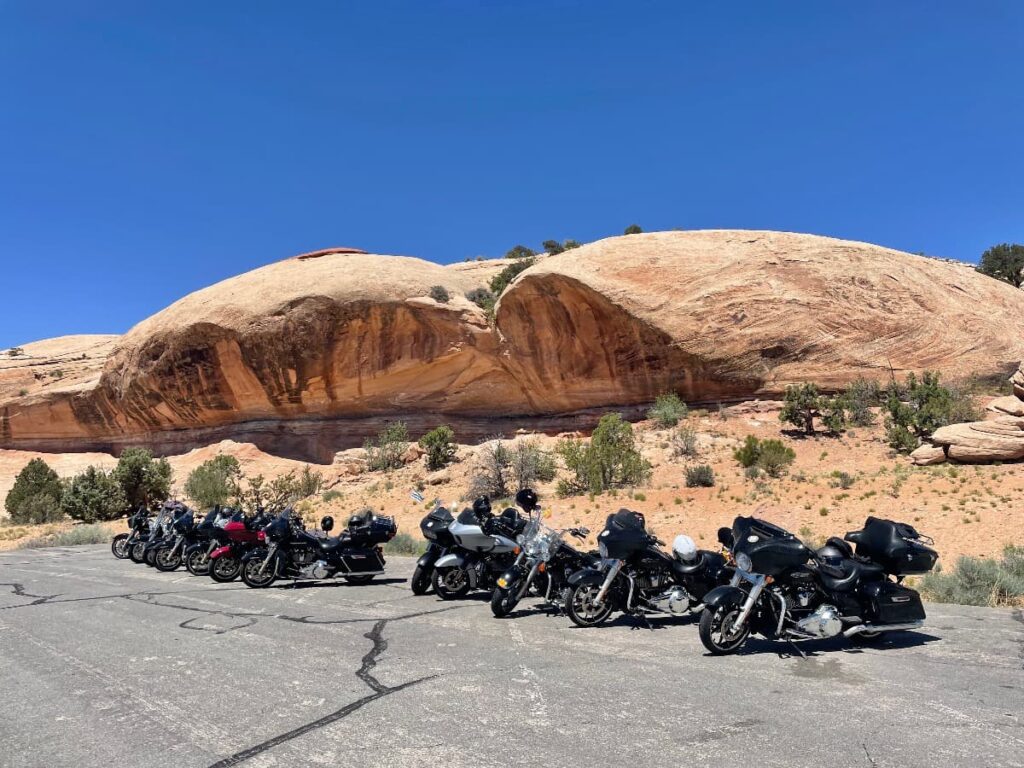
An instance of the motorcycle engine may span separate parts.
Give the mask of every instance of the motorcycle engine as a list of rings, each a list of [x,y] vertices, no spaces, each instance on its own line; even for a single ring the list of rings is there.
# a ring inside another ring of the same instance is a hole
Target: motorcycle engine
[[[333,573],[332,571],[324,560],[319,560],[307,566],[302,571],[303,578],[318,579],[316,580],[329,578]]]
[[[677,616],[686,614],[689,610],[691,604],[691,600],[690,596],[684,588],[676,586],[653,598],[648,602],[652,607],[661,612]]]
[[[804,635],[817,638],[829,638],[838,635],[842,630],[842,623],[836,608],[826,604],[819,607],[806,617],[796,622],[796,628]]]

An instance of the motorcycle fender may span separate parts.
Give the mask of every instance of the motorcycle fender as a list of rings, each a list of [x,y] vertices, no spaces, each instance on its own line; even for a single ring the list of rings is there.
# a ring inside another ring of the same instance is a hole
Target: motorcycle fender
[[[746,594],[737,587],[727,585],[714,588],[705,595],[703,601],[705,606],[709,608],[715,609],[726,606],[742,604],[746,598]]]
[[[607,577],[607,572],[600,570],[587,568],[576,572],[570,576],[568,582],[570,586],[576,586],[581,584],[602,585]]]
[[[431,568],[435,565],[435,561],[443,554],[443,551],[437,548],[432,545],[417,561],[417,567]]]
[[[223,556],[230,554],[231,550],[231,546],[223,546],[214,550],[210,555],[210,559],[216,559]]]
[[[438,559],[435,564],[435,568],[457,567],[461,568],[465,568],[466,564],[466,559],[462,554],[453,553],[444,556]]]
[[[514,566],[504,572],[497,580],[497,585],[503,588],[512,590],[524,575],[518,567]]]

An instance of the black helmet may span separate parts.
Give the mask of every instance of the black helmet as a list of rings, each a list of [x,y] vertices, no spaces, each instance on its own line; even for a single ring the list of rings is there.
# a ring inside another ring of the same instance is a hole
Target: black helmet
[[[334,518],[328,514],[321,519],[320,526],[323,531],[328,532],[332,530],[334,526]]]
[[[526,512],[530,512],[538,507],[538,496],[531,488],[522,488],[517,494],[515,498],[516,504]]]
[[[474,514],[478,517],[491,517],[491,505],[489,497],[483,494],[475,499],[472,506]]]

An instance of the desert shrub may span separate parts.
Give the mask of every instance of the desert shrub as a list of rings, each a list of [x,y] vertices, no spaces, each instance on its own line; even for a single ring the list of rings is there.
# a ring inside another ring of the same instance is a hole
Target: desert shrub
[[[821,416],[821,420],[827,431],[833,435],[840,435],[845,431],[848,423],[846,411],[843,400],[841,396],[835,396],[831,397],[822,397],[823,410]]]
[[[515,246],[505,253],[504,259],[530,259],[536,256],[536,252],[529,248],[520,244]]]
[[[24,350],[20,347],[13,347],[8,350],[9,357],[16,357],[24,355]]]
[[[674,456],[693,457],[698,455],[698,444],[697,433],[690,427],[684,425],[674,432],[671,439],[672,453]]]
[[[32,538],[18,544],[18,549],[72,546],[106,543],[110,541],[111,533],[105,526],[97,524],[75,526],[67,530],[48,535]]]
[[[804,431],[808,435],[813,435],[815,430],[814,419],[820,417],[823,405],[822,398],[816,385],[809,383],[787,386],[785,395],[783,408],[779,415],[779,419],[785,423],[789,423]]]
[[[994,278],[1008,283],[1020,289],[1024,284],[1024,245],[1003,243],[987,249],[981,256],[977,271]]]
[[[745,467],[744,472],[744,476],[749,480],[755,481],[759,479],[762,475],[762,471],[755,465]]]
[[[979,406],[975,396],[976,387],[969,381],[958,380],[948,383],[947,388],[950,393],[950,406],[948,416],[948,423],[952,424],[983,420],[984,412]]]
[[[384,549],[387,554],[396,555],[405,555],[414,556],[419,555],[426,551],[426,542],[407,533],[400,532],[384,545]]]
[[[977,414],[973,397],[967,388],[953,390],[941,385],[939,373],[926,371],[919,380],[913,373],[907,375],[905,384],[901,385],[894,380],[886,390],[885,408],[887,415],[885,422],[887,439],[891,447],[900,452],[908,452],[919,446],[921,438],[926,438],[940,427],[953,423],[959,416]]]
[[[495,275],[490,282],[490,289],[495,299],[500,296],[507,286],[522,272],[527,269],[535,263],[535,258],[518,258]]]
[[[923,577],[920,584],[922,594],[932,601],[996,607],[1024,604],[1024,546],[1006,546],[1000,559],[965,556],[959,557],[950,573],[944,573],[940,567]]]
[[[509,487],[512,477],[510,452],[500,439],[495,438],[482,445],[478,451],[477,456],[478,465],[470,483],[467,493],[467,498],[475,498],[481,495],[486,495],[492,498],[503,498],[510,495]]]
[[[57,522],[66,518],[60,506],[60,501],[49,494],[43,493],[30,496],[22,500],[16,509],[16,513],[11,515],[11,521],[20,524],[37,524]]]
[[[637,224],[631,224],[625,228],[624,233],[625,235],[629,235],[638,234],[643,232],[642,228]]]
[[[509,467],[515,491],[527,487],[531,487],[538,483],[549,482],[553,480],[556,473],[556,469],[554,457],[534,442],[524,440],[515,444],[509,452]]]
[[[581,243],[573,239],[566,239],[562,244],[563,250],[569,250],[581,247]]]
[[[224,505],[234,496],[241,476],[240,465],[236,458],[229,455],[221,454],[202,463],[189,473],[184,486],[184,491],[188,498],[201,510],[209,509],[216,505]]]
[[[740,465],[746,468],[755,467],[771,477],[780,477],[795,459],[795,451],[778,440],[772,439],[761,441],[753,435],[748,435],[743,445],[734,451],[734,457]]]
[[[713,470],[709,465],[701,464],[687,467],[685,473],[685,482],[687,487],[713,487],[715,484],[715,478]]]
[[[318,494],[324,485],[324,478],[321,472],[313,469],[309,464],[305,464],[295,479],[295,489],[299,498],[305,499]]]
[[[154,460],[152,453],[144,448],[128,448],[122,453],[112,474],[113,479],[120,485],[129,507],[136,510],[140,506],[153,509],[169,497],[173,474],[171,466],[166,459]]]
[[[427,433],[420,438],[419,443],[426,453],[426,460],[427,468],[432,471],[440,469],[451,463],[454,459],[457,449],[454,443],[454,432],[448,425],[441,425]]]
[[[647,412],[647,418],[656,422],[660,427],[667,428],[676,426],[681,419],[685,418],[688,412],[688,408],[675,393],[667,393],[658,396],[654,404]]]
[[[88,523],[116,519],[129,511],[129,504],[121,484],[115,478],[112,473],[107,473],[93,466],[89,466],[81,473],[72,478],[65,487],[61,500],[61,509],[65,514],[73,519]]]
[[[451,297],[447,289],[443,286],[439,285],[434,285],[429,290],[429,297],[440,303],[448,303]]]
[[[303,483],[293,470],[274,478],[269,481],[261,474],[251,477],[242,476],[236,488],[236,502],[251,515],[261,511],[279,511],[305,497]]]
[[[557,240],[545,240],[542,244],[542,246],[549,255],[556,255],[563,252],[565,249],[563,245]]]
[[[18,395],[20,397],[24,397],[28,395],[30,390],[23,388],[19,390]]]
[[[388,425],[378,433],[375,439],[368,439],[364,444],[367,466],[370,471],[389,471],[403,466],[402,456],[406,449],[409,440],[407,427],[404,422],[398,421]]]
[[[844,490],[848,490],[854,485],[855,481],[854,476],[844,471],[836,470],[831,473],[830,485],[835,488],[840,488]]]
[[[337,499],[343,498],[343,494],[337,490],[327,490],[321,497],[323,502],[329,502],[333,501]]]
[[[877,381],[862,378],[858,378],[850,383],[842,394],[842,401],[847,413],[847,420],[849,424],[859,427],[865,427],[873,425],[876,419],[875,414],[871,409],[881,403],[882,391]]]
[[[491,291],[483,287],[479,287],[469,291],[464,295],[468,300],[486,310],[491,310],[494,304],[495,298]]]
[[[40,515],[45,505],[44,498],[48,498],[51,502],[50,506],[57,508],[57,520],[61,515],[59,508],[60,500],[63,494],[63,486],[57,473],[39,457],[29,461],[16,477],[13,486],[5,498],[5,507],[12,521],[16,523],[43,522],[48,520],[32,520],[31,517]]]
[[[616,413],[603,415],[588,442],[569,438],[560,442],[557,449],[573,477],[559,482],[559,494],[566,495],[582,492],[600,493],[606,490],[627,485],[637,485],[647,480],[651,471],[650,465],[636,449],[632,426]]]

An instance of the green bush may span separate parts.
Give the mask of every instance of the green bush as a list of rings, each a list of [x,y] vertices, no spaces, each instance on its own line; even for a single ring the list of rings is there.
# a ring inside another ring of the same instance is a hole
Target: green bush
[[[745,468],[748,468],[756,465],[760,454],[760,441],[753,435],[748,435],[745,439],[743,446],[735,450],[733,455],[736,461]]]
[[[849,424],[859,427],[866,427],[871,426],[876,422],[876,418],[872,408],[881,404],[882,398],[882,391],[877,381],[859,378],[850,383],[842,394],[842,401],[847,413],[847,420]]]
[[[327,490],[321,497],[323,502],[329,502],[333,501],[337,499],[343,498],[343,494],[337,490]]]
[[[687,487],[713,487],[715,484],[715,478],[713,470],[709,465],[704,464],[687,467],[685,474],[685,482]]]
[[[638,234],[643,232],[642,228],[637,224],[631,224],[625,228],[624,233],[625,235],[629,235]]]
[[[938,428],[955,422],[958,418],[977,415],[976,403],[968,388],[951,389],[941,385],[939,373],[926,371],[919,380],[912,372],[907,376],[905,384],[901,385],[894,380],[886,390],[885,409],[887,413],[885,424],[887,439],[891,447],[900,452],[910,452],[920,444],[921,439],[929,436]]]
[[[611,488],[640,484],[649,478],[651,470],[650,464],[636,450],[632,426],[615,412],[602,417],[588,442],[569,438],[560,442],[557,449],[573,477],[561,481],[559,485],[560,496],[583,492],[600,493]]]
[[[97,524],[75,526],[67,530],[53,534],[29,539],[19,543],[17,549],[23,549],[72,546],[106,543],[110,541],[111,533],[105,526]]]
[[[221,454],[202,463],[189,473],[184,486],[185,495],[201,510],[206,510],[218,505],[225,505],[236,494],[238,482],[241,478],[241,471],[239,463],[235,457],[229,455]]]
[[[251,477],[242,476],[236,488],[235,501],[250,514],[265,511],[275,512],[307,496],[304,491],[315,485],[317,493],[320,485],[311,480],[304,481],[292,470],[269,481],[261,474]]]
[[[1003,243],[987,249],[981,256],[977,271],[994,278],[1008,283],[1019,289],[1024,283],[1024,245]]]
[[[59,500],[47,493],[41,493],[24,498],[18,506],[15,514],[11,514],[11,521],[20,524],[36,524],[56,522],[64,519],[65,515],[61,508]]]
[[[556,255],[563,252],[565,249],[563,245],[557,240],[545,240],[542,244],[542,246],[549,255]]]
[[[422,436],[418,443],[426,453],[426,459],[427,469],[432,471],[441,469],[451,463],[454,459],[457,449],[454,443],[454,432],[448,425],[441,425]]]
[[[675,431],[671,438],[672,452],[674,456],[693,457],[698,455],[698,442],[697,433],[690,427],[684,425]]]
[[[556,472],[555,460],[551,454],[532,441],[522,440],[515,444],[509,452],[509,468],[511,478],[517,491],[527,487],[532,487],[538,483],[550,482],[554,479]]]
[[[72,478],[65,488],[61,501],[61,509],[65,514],[73,519],[88,523],[117,519],[129,510],[128,500],[120,483],[114,478],[113,473],[107,473],[90,465],[86,470]]]
[[[495,298],[499,297],[508,285],[522,272],[535,264],[535,258],[530,258],[521,258],[517,259],[501,270],[498,274],[494,276],[490,282],[490,290]]]
[[[52,503],[50,507],[58,507],[58,515],[60,500],[63,494],[63,485],[57,473],[40,458],[34,458],[28,462],[16,477],[13,486],[5,498],[5,508],[14,523],[46,522],[46,520],[35,521],[29,518],[39,515],[45,503],[42,498],[49,498]]]
[[[443,286],[439,285],[434,285],[429,290],[429,297],[440,303],[448,303],[451,297],[447,289]]]
[[[786,386],[783,408],[779,415],[780,421],[791,424],[802,430],[808,435],[813,435],[815,430],[814,420],[822,415],[823,401],[817,386],[811,383]]]
[[[500,439],[495,438],[482,445],[478,450],[477,455],[478,466],[471,480],[467,493],[467,498],[475,498],[481,495],[486,495],[493,499],[506,497],[510,495],[509,485],[512,480],[511,461],[511,456],[510,452]]]
[[[390,424],[380,431],[375,439],[369,439],[364,443],[367,465],[371,471],[389,471],[403,466],[402,456],[406,449],[409,440],[407,427],[404,422],[398,421]]]
[[[654,404],[647,412],[647,418],[653,420],[660,426],[664,428],[674,427],[687,416],[688,408],[675,393],[667,393],[658,396]]]
[[[844,471],[836,470],[831,473],[830,486],[847,490],[854,486],[855,480],[854,476]]]
[[[492,310],[495,302],[495,297],[487,288],[479,287],[466,292],[465,296],[468,300],[489,312]]]
[[[507,251],[504,258],[509,259],[531,259],[536,256],[536,252],[525,246],[521,245],[517,245]]]
[[[920,583],[922,595],[931,600],[939,602],[998,607],[1024,604],[1024,546],[1007,546],[1003,551],[1001,559],[961,556],[949,573],[942,572],[941,566],[935,571],[924,576]]]
[[[743,446],[734,451],[734,457],[740,465],[746,468],[755,467],[771,477],[777,478],[782,476],[795,459],[795,451],[778,440],[772,439],[761,441],[752,435],[747,435]]]
[[[398,555],[417,556],[423,554],[426,550],[426,542],[407,533],[400,532],[384,545],[384,549],[387,554],[394,555]]]
[[[169,497],[173,474],[171,466],[166,459],[154,460],[152,453],[145,448],[128,448],[122,453],[112,474],[113,479],[120,485],[130,509],[136,509],[141,506],[152,509],[156,507]]]

